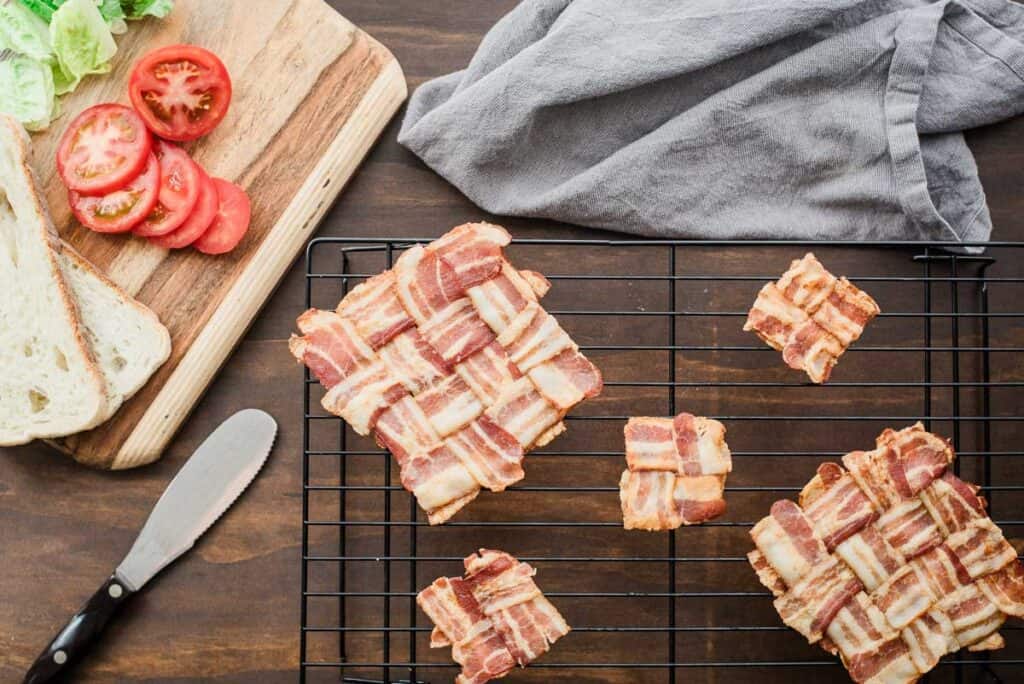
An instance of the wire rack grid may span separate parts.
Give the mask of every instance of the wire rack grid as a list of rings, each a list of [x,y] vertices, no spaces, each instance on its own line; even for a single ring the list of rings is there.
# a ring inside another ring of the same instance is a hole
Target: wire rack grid
[[[430,621],[415,607],[415,594],[439,575],[460,575],[462,557],[481,547],[501,548],[538,568],[537,582],[574,628],[542,659],[509,676],[509,682],[738,682],[843,681],[840,663],[783,626],[746,561],[750,528],[778,498],[793,497],[820,462],[869,446],[882,429],[916,422],[955,441],[957,474],[981,485],[993,518],[1019,551],[1024,541],[1024,414],[1019,410],[1024,378],[1024,243],[989,243],[983,252],[945,243],[756,241],[518,240],[508,250],[514,265],[544,272],[554,285],[544,304],[606,376],[605,392],[567,416],[568,433],[526,457],[526,479],[501,494],[485,493],[446,525],[432,528],[400,482],[391,456],[318,406],[323,389],[305,372],[300,677],[302,682],[451,682],[457,671],[447,649],[429,649]],[[682,410],[723,421],[735,463],[726,488],[729,511],[717,521],[664,534],[621,530],[617,481],[624,466],[622,426],[629,415],[673,415]],[[835,273],[846,275],[878,300],[883,312],[845,355],[826,386],[814,386],[741,326],[759,288],[810,249]],[[426,239],[323,238],[311,241],[306,255],[306,305],[331,309],[355,284],[391,266],[403,250]],[[1007,622],[1005,649],[990,654],[962,651],[947,657],[928,678],[933,682],[1010,682],[1024,679],[1024,628]]]

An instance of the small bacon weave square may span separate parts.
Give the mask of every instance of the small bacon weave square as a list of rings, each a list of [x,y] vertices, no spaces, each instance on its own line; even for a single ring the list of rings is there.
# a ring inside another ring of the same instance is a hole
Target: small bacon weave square
[[[947,470],[955,456],[949,443],[917,425],[899,431],[885,430],[871,452],[853,452],[843,457],[843,466],[825,462],[800,494],[799,503],[780,499],[750,533],[757,548],[747,556],[762,583],[772,591],[781,620],[832,654],[839,654],[853,681],[874,684],[911,684],[933,668],[943,656],[965,647],[972,651],[993,650],[1005,646],[998,631],[1008,616],[1024,617],[1024,567],[998,527],[989,518],[977,489]]]
[[[308,310],[296,320],[301,334],[292,336],[289,345],[292,355],[309,367],[327,391],[321,403],[326,410],[345,419],[361,436],[373,433],[378,444],[392,452],[401,468],[401,481],[427,513],[431,524],[444,523],[484,489],[500,492],[524,477],[522,462],[527,451],[544,445],[564,430],[563,416],[578,403],[601,392],[602,376],[558,323],[538,302],[551,286],[541,274],[514,269],[502,252],[512,239],[501,226],[477,223],[458,226],[428,245],[418,245],[406,251],[392,268],[353,288],[334,311]]]
[[[814,383],[826,383],[839,358],[851,344],[859,338],[868,322],[880,312],[878,305],[870,296],[844,278],[837,278],[823,267],[811,252],[793,263],[777,282],[767,284],[761,289],[744,325],[744,331],[753,331],[771,347],[782,352],[784,361],[792,368],[805,371]]]
[[[732,469],[731,456],[725,440],[725,426],[714,420],[683,413],[674,418],[631,417],[624,428],[627,466],[620,479],[620,498],[625,529],[670,530],[683,525],[699,524],[723,514],[726,507],[723,495],[726,476]]]
[[[540,591],[533,579],[536,572],[531,566],[502,551],[482,549],[464,560],[465,572],[464,577],[441,577],[417,595],[417,603],[435,624],[430,644],[433,649],[451,646],[453,659],[463,667],[455,684],[480,684],[506,675],[517,666],[524,667],[548,651],[551,645],[571,629],[557,610]]]

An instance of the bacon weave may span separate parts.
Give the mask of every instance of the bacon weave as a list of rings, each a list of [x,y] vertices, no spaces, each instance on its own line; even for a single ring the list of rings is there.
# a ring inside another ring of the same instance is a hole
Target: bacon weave
[[[955,457],[949,443],[916,425],[903,430],[882,432],[874,451],[849,453],[842,459],[848,470],[834,463],[824,463],[800,494],[799,501],[779,500],[750,533],[757,548],[747,556],[761,583],[771,591],[781,618],[810,641],[841,657],[853,681],[877,684],[911,684],[934,667],[944,655],[961,649],[986,650],[1001,648],[1004,643],[997,631],[1009,616],[1024,616],[1024,567],[998,527],[986,516],[985,503],[975,488],[946,470]],[[817,290],[806,283],[804,298],[813,299]],[[823,283],[820,275],[809,274],[807,282]]]
[[[625,529],[668,530],[704,522],[724,513],[726,505],[723,497],[725,480],[732,467],[731,458],[722,424],[713,420],[683,413],[674,418],[632,417],[624,427],[627,467],[620,479],[620,498]]]
[[[603,383],[599,370],[580,352],[578,346],[538,302],[551,286],[539,273],[516,270],[503,255],[511,237],[503,227],[485,223],[461,224],[427,246],[417,245],[404,252],[393,267],[355,287],[333,311],[308,310],[297,321],[301,335],[293,335],[289,344],[292,354],[310,369],[327,391],[321,402],[326,410],[343,418],[361,435],[373,434],[379,444],[392,452],[401,468],[401,481],[424,509],[431,524],[443,524],[483,490],[501,491],[524,477],[522,463],[525,453],[550,441],[564,430],[563,416],[577,404],[600,393]]]
[[[431,648],[451,646],[453,659],[463,667],[455,684],[479,684],[505,676],[517,666],[525,667],[548,651],[553,643],[571,630],[559,612],[542,593],[533,580],[536,570],[502,551],[481,549],[464,560],[465,573],[463,577],[441,577],[417,595],[417,603],[436,625],[431,636]]]
[[[838,360],[848,347],[860,337],[865,327],[881,310],[871,297],[844,278],[835,278],[810,252],[801,259],[795,260],[777,282],[766,284],[760,291],[744,325],[744,330],[754,332],[771,347],[782,352],[784,361],[792,368],[805,371],[814,383],[826,382]]]

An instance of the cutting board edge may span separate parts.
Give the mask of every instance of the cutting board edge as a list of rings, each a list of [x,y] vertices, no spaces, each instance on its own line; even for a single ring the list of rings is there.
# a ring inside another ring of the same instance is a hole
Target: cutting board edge
[[[226,294],[206,325],[116,453],[110,454],[108,462],[97,462],[95,454],[83,459],[72,449],[60,448],[78,461],[94,467],[123,470],[140,467],[158,460],[174,435],[209,387],[217,372],[243,337],[306,243],[313,235],[323,217],[408,96],[407,84],[401,66],[389,51],[367,35],[390,59],[334,139],[323,157],[307,178],[241,275]],[[298,215],[304,205],[316,207],[305,221]],[[281,225],[296,222],[298,230],[282,230]],[[244,290],[248,295],[248,303],[238,296]],[[354,134],[361,126],[368,135]],[[259,296],[252,296],[253,287],[259,290]]]

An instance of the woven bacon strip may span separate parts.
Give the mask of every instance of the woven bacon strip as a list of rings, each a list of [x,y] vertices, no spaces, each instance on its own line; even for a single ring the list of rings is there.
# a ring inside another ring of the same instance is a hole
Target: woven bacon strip
[[[767,284],[761,289],[744,325],[744,330],[754,332],[771,347],[782,352],[784,361],[792,368],[805,371],[814,383],[826,382],[839,358],[851,344],[859,338],[868,322],[880,312],[878,305],[871,297],[844,278],[837,278],[824,268],[811,252],[793,263],[777,282]]]
[[[563,416],[577,404],[602,390],[601,374],[552,316],[538,302],[551,286],[541,274],[514,269],[502,253],[511,236],[498,225],[477,223],[458,226],[434,242],[409,248],[391,269],[356,286],[332,312],[311,309],[297,319],[301,334],[290,339],[291,354],[308,366],[327,391],[321,403],[330,412],[345,419],[359,435],[373,434],[379,445],[392,451],[401,468],[401,481],[427,513],[430,524],[442,524],[485,489],[499,492],[523,478],[523,455],[564,431]]]
[[[976,487],[960,480],[947,469],[956,456],[948,442],[915,425],[900,431],[886,430],[878,439],[875,451],[847,453],[842,464],[824,463],[800,494],[799,503],[780,499],[750,533],[757,548],[747,556],[760,581],[771,591],[783,622],[843,660],[853,681],[877,684],[910,684],[932,669],[943,656],[963,648],[986,651],[1004,646],[998,631],[1008,616],[1024,616],[1024,568],[996,525],[988,517]]]
[[[726,476],[732,469],[731,456],[725,440],[725,428],[717,421],[683,413],[673,419],[646,417],[631,417],[624,428],[627,466],[620,479],[620,498],[625,529],[670,530],[683,525],[699,524],[723,514],[726,506],[723,495]]]
[[[536,572],[532,567],[501,551],[482,549],[464,560],[465,572],[464,577],[441,577],[417,595],[417,603],[436,625],[431,635],[431,648],[451,646],[453,659],[463,667],[455,684],[480,684],[507,675],[516,666],[525,667],[549,650],[551,645],[571,629],[557,610],[540,591],[533,579]]]

